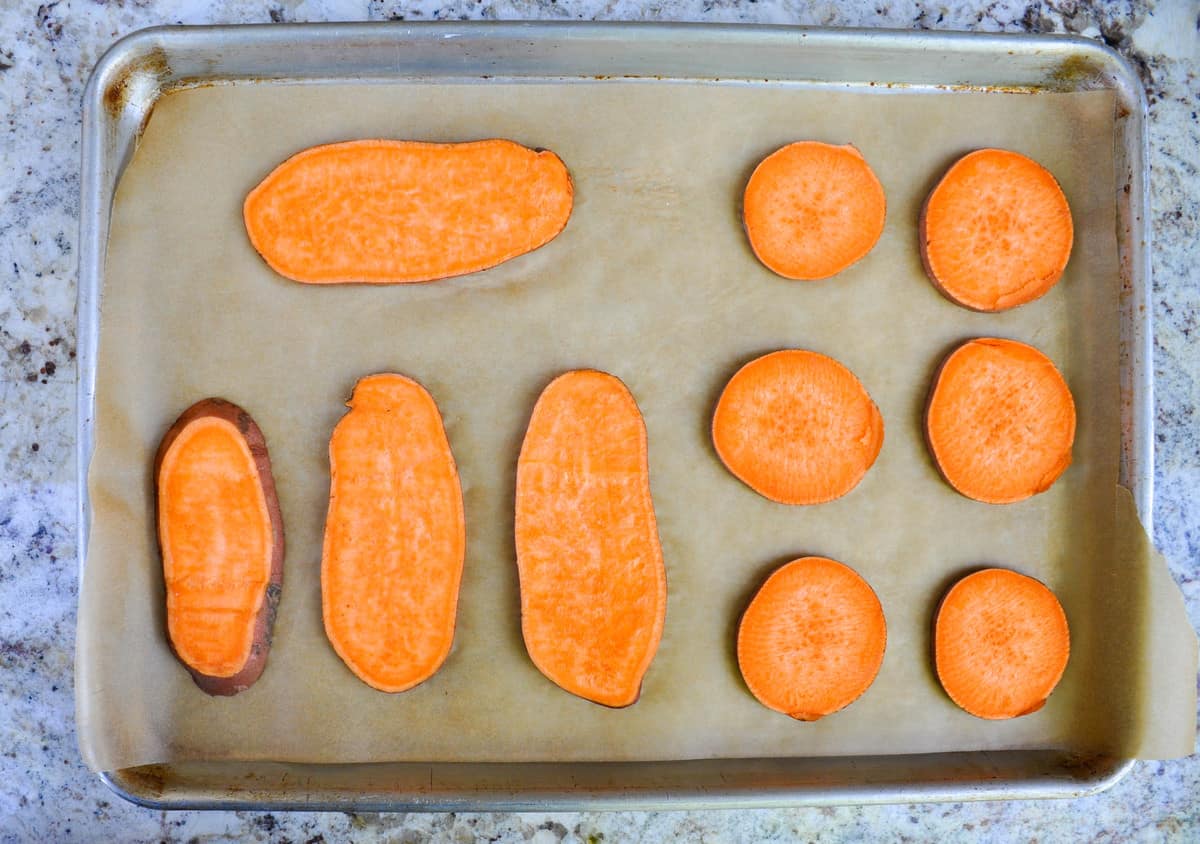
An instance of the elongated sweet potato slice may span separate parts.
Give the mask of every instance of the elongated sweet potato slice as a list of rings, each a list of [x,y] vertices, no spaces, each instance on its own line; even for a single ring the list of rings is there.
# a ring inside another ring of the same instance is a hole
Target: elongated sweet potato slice
[[[452,646],[465,549],[463,499],[455,463],[435,401],[420,384],[399,374],[378,374],[359,380],[348,405],[351,409],[336,426],[330,442],[331,491],[325,530],[321,578],[324,627],[334,650],[361,680],[382,692],[401,692],[425,681],[441,667]]]
[[[238,406],[217,397],[195,403],[176,420],[162,440],[155,459],[156,521],[166,589],[168,638],[172,649],[201,689],[212,695],[233,695],[250,687],[265,669],[283,576],[284,544],[283,525],[264,435],[248,414]]]
[[[944,479],[963,495],[983,502],[999,504],[1020,501],[1049,488],[1071,463],[1076,421],[1074,403],[1069,388],[1052,361],[1033,347],[1009,339],[981,338],[963,344],[945,359],[935,379],[926,410],[926,440]]]
[[[713,442],[719,457],[733,474],[764,497],[784,504],[816,504],[839,498],[855,487],[874,463],[883,445],[884,427],[881,414],[857,377],[837,360],[806,350],[782,350],[760,357],[743,366],[729,381],[718,402],[712,425]]]
[[[883,231],[886,213],[886,200],[883,187],[859,151],[851,145],[838,146],[805,140],[784,146],[764,159],[755,170],[746,187],[743,204],[743,222],[753,250],[762,263],[776,273],[789,279],[812,280],[830,277],[860,260],[873,248]]]
[[[643,677],[656,652],[665,622],[666,579],[649,482],[646,430],[636,401],[620,380],[603,372],[584,370],[564,373],[545,388],[533,411],[518,461],[515,526],[524,640],[532,661],[548,678],[568,692],[609,707],[624,707],[638,700]]]
[[[361,140],[309,148],[282,163],[247,196],[242,213],[251,243],[273,269],[292,280],[309,283],[395,283],[427,281],[481,271],[538,248],[556,237],[566,224],[574,203],[571,179],[561,160],[553,152],[532,150],[510,141],[498,139],[456,144],[442,144],[387,140]]]
[[[862,695],[873,682],[881,666],[886,648],[886,623],[881,604],[868,583],[849,567],[824,557],[803,557],[780,567],[767,579],[744,612],[738,631],[737,656],[740,669],[752,694],[765,706],[799,720],[812,721],[842,709]]]
[[[958,581],[944,596],[935,620],[935,661],[938,678],[949,697],[965,711],[984,719],[1008,719],[1039,711],[1065,672],[1070,650],[1067,616],[1055,595],[1041,582],[1007,569],[992,568],[973,573]]]
[[[1041,297],[1058,282],[1067,264],[1073,243],[1073,226],[1069,206],[1059,184],[1047,170],[1023,155],[1005,150],[985,149],[970,153],[957,161],[932,191],[923,208],[920,223],[921,254],[928,277],[947,298],[973,310],[990,312],[1009,309]]]

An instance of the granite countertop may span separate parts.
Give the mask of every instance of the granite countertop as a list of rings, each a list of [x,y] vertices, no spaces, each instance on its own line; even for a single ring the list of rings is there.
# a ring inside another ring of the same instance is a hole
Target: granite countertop
[[[436,839],[546,842],[676,838],[714,840],[859,840],[959,839],[1100,840],[1200,838],[1200,755],[1177,761],[1138,763],[1130,775],[1104,794],[1072,801],[906,805],[718,812],[527,814],[344,814],[160,813],[133,807],[111,793],[79,760],[74,733],[72,687],[77,572],[74,532],[74,315],[80,148],[80,98],[90,69],[111,43],[128,32],[153,24],[373,19],[651,19],[972,30],[1082,33],[1116,47],[1133,62],[1149,93],[1157,424],[1155,536],[1184,592],[1193,624],[1200,627],[1200,441],[1195,416],[1200,399],[1200,374],[1192,334],[1200,329],[1200,172],[1200,6],[1195,1],[1013,0],[924,2],[882,0],[313,0],[11,0],[0,7],[0,92],[6,131],[0,161],[0,564],[0,840],[215,840],[326,841],[381,837],[402,842]]]

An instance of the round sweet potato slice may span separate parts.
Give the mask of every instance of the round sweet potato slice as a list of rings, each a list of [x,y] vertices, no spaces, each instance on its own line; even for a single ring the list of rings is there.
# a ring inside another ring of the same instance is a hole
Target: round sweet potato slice
[[[812,721],[842,709],[861,696],[873,682],[883,662],[887,636],[885,616],[876,594],[862,577],[845,565],[824,557],[803,557],[781,567],[768,578],[744,612],[737,635],[737,658],[743,677],[752,694],[765,706],[799,720]]]
[[[790,143],[765,158],[757,167],[748,182],[743,199],[743,223],[754,253],[765,266],[786,279],[815,280],[835,275],[866,256],[883,233],[886,214],[886,199],[883,187],[862,154],[852,145],[839,146],[813,141]]]
[[[883,417],[858,378],[844,365],[830,357],[811,351],[794,349],[773,352],[747,363],[728,382],[717,404],[712,423],[712,438],[717,454],[731,473],[764,497],[780,503],[796,505],[825,503],[845,495],[860,482],[877,458],[884,442]]]
[[[947,482],[963,495],[982,502],[997,504],[1018,502],[1048,489],[1071,464],[1076,422],[1074,402],[1069,387],[1051,360],[1030,345],[1006,339],[980,338],[964,343],[947,357],[936,376],[928,402],[925,420],[926,438],[934,460]]]
[[[1055,594],[1040,581],[1007,569],[991,568],[973,573],[959,580],[945,595],[937,612],[935,624],[935,659],[937,676],[948,696],[966,712],[984,719],[1009,719],[1039,711],[1065,672],[1070,652],[1069,629],[1066,615]]]
[[[954,164],[927,198],[920,219],[920,249],[926,272],[933,283],[948,299],[976,311],[995,312],[1015,307],[1041,297],[1059,281],[1068,261],[1073,243],[1073,224],[1066,196],[1052,174],[1036,162],[1018,153],[997,149],[982,149],[968,154]]]

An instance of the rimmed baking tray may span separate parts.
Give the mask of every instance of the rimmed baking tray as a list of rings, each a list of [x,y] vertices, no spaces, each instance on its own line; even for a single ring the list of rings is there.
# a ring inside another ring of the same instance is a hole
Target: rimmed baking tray
[[[97,66],[85,95],[79,324],[79,541],[81,574],[86,564],[89,510],[86,470],[91,458],[99,310],[111,205],[116,183],[158,98],[175,89],[231,81],[260,83],[374,79],[484,81],[492,78],[548,80],[621,77],[684,80],[766,80],[854,90],[891,85],[934,95],[955,90],[1054,92],[1109,88],[1117,99],[1116,193],[1122,295],[1121,389],[1122,427],[1121,482],[1132,490],[1143,522],[1149,526],[1153,447],[1145,196],[1144,96],[1133,72],[1117,54],[1085,39],[672,24],[435,24],[161,28],[138,32],[115,45]],[[1076,796],[1108,788],[1129,770],[1131,760],[1038,750],[894,756],[757,759],[638,763],[403,763],[344,765],[214,762],[155,765],[104,772],[103,781],[128,800],[154,807],[397,810],[644,808],[787,805]]]

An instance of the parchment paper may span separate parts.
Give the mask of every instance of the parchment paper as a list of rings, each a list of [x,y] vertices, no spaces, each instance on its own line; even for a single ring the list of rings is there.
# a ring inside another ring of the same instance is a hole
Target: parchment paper
[[[1106,92],[1054,95],[859,93],[772,86],[599,81],[590,83],[215,87],[176,93],[159,104],[116,196],[103,297],[91,500],[94,520],[81,597],[77,687],[80,740],[88,766],[98,770],[173,760],[223,759],[325,762],[496,760],[645,760],[1053,747],[1165,756],[1192,751],[1196,645],[1177,593],[1116,488],[1120,437],[1112,96]],[[574,367],[597,367],[623,378],[638,399],[648,425],[652,487],[668,573],[669,603],[662,645],[635,706],[611,711],[564,693],[539,674],[522,649],[512,531],[515,457],[535,398],[554,375]],[[304,287],[277,276],[251,250],[239,215],[244,195],[281,160],[309,145],[363,137],[456,141],[500,136],[558,152],[572,172],[578,202],[565,232],[545,248],[479,275],[415,286]],[[390,369],[418,378],[438,400],[462,476],[469,546],[454,650],[438,675],[408,693],[387,696],[357,681],[326,644],[321,621],[318,563],[328,488],[327,441],[357,377]],[[269,664],[257,686],[231,699],[203,695],[167,650],[162,585],[152,523],[151,461],[159,439],[180,411],[205,396],[223,396],[249,409],[267,436],[287,534],[285,584]],[[838,502],[801,509],[770,503],[724,470],[709,444],[710,413],[725,381],[747,359],[786,346],[829,353],[858,373],[882,411],[887,429],[881,457],[858,488]],[[930,376],[957,342],[983,334],[1036,344],[1062,367],[1079,407],[1075,463],[1050,492],[1019,504],[992,507],[962,498],[938,477],[924,446],[919,422]],[[915,244],[921,200],[955,157],[983,145],[1031,154],[1059,177],[1074,212],[1077,242],[1065,278],[1044,300],[1001,315],[974,314],[944,300],[923,276]],[[768,573],[786,560],[815,552],[856,568],[878,591],[889,623],[887,656],[874,686],[848,710],[814,723],[799,723],[758,705],[741,682],[733,652],[739,613]],[[1041,713],[1007,722],[986,722],[965,714],[941,692],[931,669],[931,619],[938,599],[954,578],[992,563],[1040,577],[1061,597],[1072,627],[1072,655],[1064,680]],[[740,194],[755,163],[785,142],[804,138],[857,144],[880,178],[889,199],[886,231],[871,255],[833,280],[811,283],[782,281],[755,261],[740,227]]]

